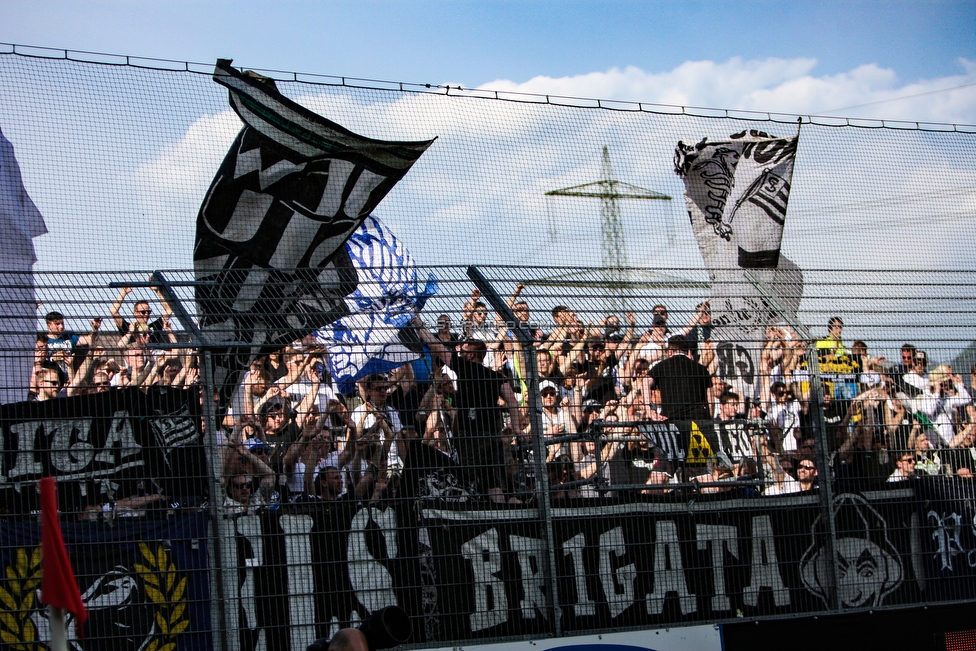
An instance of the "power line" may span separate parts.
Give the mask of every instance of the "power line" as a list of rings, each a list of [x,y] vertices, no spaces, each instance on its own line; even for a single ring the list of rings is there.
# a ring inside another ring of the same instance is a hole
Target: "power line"
[[[960,89],[969,87],[976,86],[976,82],[972,82],[963,85],[942,89],[924,92],[911,95],[882,100],[856,105],[822,111],[817,111],[817,113],[829,113],[842,111],[865,107],[880,104],[931,95]]]

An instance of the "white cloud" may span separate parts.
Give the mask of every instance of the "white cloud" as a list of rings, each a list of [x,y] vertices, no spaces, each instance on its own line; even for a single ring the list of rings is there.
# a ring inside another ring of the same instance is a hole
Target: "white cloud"
[[[483,84],[481,88],[530,93],[636,101],[681,106],[695,106],[806,114],[821,114],[846,107],[871,105],[839,112],[843,115],[920,121],[974,124],[976,120],[976,86],[917,97],[910,96],[976,83],[976,61],[959,58],[960,74],[907,83],[900,81],[894,70],[867,63],[841,74],[814,76],[816,60],[807,58],[750,60],[734,57],[724,62],[688,61],[667,72],[652,73],[633,66],[558,78],[540,76],[521,83],[500,79]]]

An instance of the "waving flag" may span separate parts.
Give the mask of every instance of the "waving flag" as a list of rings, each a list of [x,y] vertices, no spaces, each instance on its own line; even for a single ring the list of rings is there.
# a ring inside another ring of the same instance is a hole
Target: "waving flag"
[[[743,397],[754,397],[758,390],[759,355],[767,326],[781,319],[795,317],[803,290],[802,272],[780,252],[799,136],[781,139],[753,129],[715,140],[706,138],[692,146],[679,141],[675,151],[675,171],[684,180],[686,204],[696,238],[712,283],[711,309],[715,335],[720,377],[734,385]],[[788,314],[781,314],[766,301],[747,275],[747,272],[766,285]]]
[[[371,374],[389,371],[419,358],[419,342],[415,342],[405,328],[410,321],[438,289],[436,279],[431,275],[422,283],[418,275],[413,258],[400,241],[375,216],[369,216],[345,244],[346,253],[357,273],[358,283],[356,290],[344,300],[349,314],[316,332],[316,338],[328,347],[330,370],[341,394],[352,392],[356,381]]]
[[[202,330],[211,342],[229,343],[215,358],[215,377],[225,400],[233,393],[243,370],[253,356],[277,349],[349,313],[344,298],[356,289],[357,274],[343,244],[432,142],[390,142],[361,137],[284,97],[269,78],[232,68],[229,60],[218,60],[213,79],[229,89],[230,104],[245,124],[217,172],[198,214],[194,263],[197,280],[204,282],[195,289]]]
[[[71,612],[74,616],[79,637],[83,637],[84,623],[87,618],[87,613],[62,535],[58,515],[55,478],[45,477],[40,480],[41,508],[41,567],[42,571],[41,590],[41,601],[51,606]]]

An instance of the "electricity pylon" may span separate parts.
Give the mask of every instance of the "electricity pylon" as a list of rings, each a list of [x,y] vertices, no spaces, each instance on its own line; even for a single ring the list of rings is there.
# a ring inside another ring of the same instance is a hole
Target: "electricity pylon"
[[[625,278],[625,270],[628,266],[622,225],[618,200],[623,199],[658,200],[672,200],[669,196],[628,183],[616,179],[610,157],[608,147],[604,144],[601,168],[603,179],[592,182],[546,192],[546,196],[558,196],[596,198],[601,200],[602,239],[605,275],[609,292],[608,301],[610,309],[615,312],[627,310],[624,292],[629,278]],[[549,234],[555,239],[556,233],[553,225]]]

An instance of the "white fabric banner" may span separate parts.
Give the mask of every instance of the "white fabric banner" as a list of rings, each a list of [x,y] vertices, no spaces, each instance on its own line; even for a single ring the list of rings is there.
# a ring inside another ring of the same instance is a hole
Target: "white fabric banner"
[[[20,168],[15,156],[13,147],[0,130],[0,228],[3,236],[0,240],[0,403],[18,402],[26,399],[33,366],[33,353],[37,329],[36,314],[37,308],[32,267],[36,259],[32,238],[48,233],[43,218],[23,184]]]
[[[693,230],[712,283],[711,314],[720,376],[737,388],[742,397],[756,397],[760,386],[757,375],[766,326],[778,321],[794,319],[802,296],[803,280],[801,269],[780,253],[798,138],[779,138],[751,129],[719,140],[704,139],[692,146],[679,141],[675,151],[675,172],[684,179],[686,203]],[[766,287],[784,309],[785,315],[776,311],[747,277],[747,272]]]

